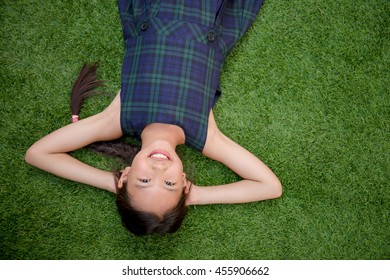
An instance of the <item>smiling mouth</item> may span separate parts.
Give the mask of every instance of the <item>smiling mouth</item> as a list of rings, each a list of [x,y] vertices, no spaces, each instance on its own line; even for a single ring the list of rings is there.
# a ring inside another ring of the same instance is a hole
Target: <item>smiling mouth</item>
[[[147,157],[159,160],[171,160],[170,154],[167,152],[163,150],[156,150],[154,151]]]

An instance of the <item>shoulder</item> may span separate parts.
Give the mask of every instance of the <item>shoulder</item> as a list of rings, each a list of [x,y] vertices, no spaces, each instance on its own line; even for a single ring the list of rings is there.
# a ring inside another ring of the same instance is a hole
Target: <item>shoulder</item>
[[[97,121],[102,131],[101,132],[107,136],[104,137],[111,138],[106,140],[110,140],[118,138],[122,136],[122,132],[120,124],[120,92],[119,92],[114,99],[110,104],[104,111],[97,115]]]
[[[207,136],[203,151],[201,152],[207,157],[212,158],[214,159],[218,149],[223,142],[224,135],[222,133],[219,129],[216,123],[213,112],[211,109],[209,116],[207,134]]]

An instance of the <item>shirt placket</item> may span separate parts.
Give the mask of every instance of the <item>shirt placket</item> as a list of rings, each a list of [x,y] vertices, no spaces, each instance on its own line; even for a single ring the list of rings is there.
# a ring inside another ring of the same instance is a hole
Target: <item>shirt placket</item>
[[[150,26],[152,17],[156,16],[157,13],[160,5],[160,0],[144,0],[144,11],[140,26],[140,30],[144,32],[147,31]]]

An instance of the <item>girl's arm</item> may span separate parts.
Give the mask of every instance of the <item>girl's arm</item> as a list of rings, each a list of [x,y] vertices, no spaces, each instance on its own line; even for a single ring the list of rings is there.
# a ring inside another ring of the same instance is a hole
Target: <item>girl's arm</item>
[[[221,133],[217,127],[214,118],[212,111],[209,118],[209,128],[207,140],[203,152],[205,156],[218,161],[224,164],[241,177],[243,180],[230,184],[217,186],[203,187],[193,186],[190,193],[187,204],[206,204],[229,203],[244,203],[276,198],[281,196],[282,192],[282,187],[280,181],[272,171],[259,159],[251,153]]]
[[[116,193],[115,184],[112,172],[103,171],[83,163],[69,155],[68,152],[75,150],[97,141],[106,141],[115,139],[122,136],[120,125],[120,99],[119,92],[110,105],[102,112],[98,114],[63,127],[51,133],[38,141],[29,148],[25,157],[27,163],[58,176],[71,180],[107,190]]]

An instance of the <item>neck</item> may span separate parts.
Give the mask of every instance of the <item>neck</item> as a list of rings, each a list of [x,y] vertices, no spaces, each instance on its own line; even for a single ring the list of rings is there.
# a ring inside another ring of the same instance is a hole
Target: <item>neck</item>
[[[186,143],[185,142],[185,135],[183,129],[178,126],[174,125],[157,123],[153,123],[145,127],[141,135],[142,144],[142,148],[149,146],[151,144],[158,142],[162,145],[167,145],[175,150],[176,146]]]

